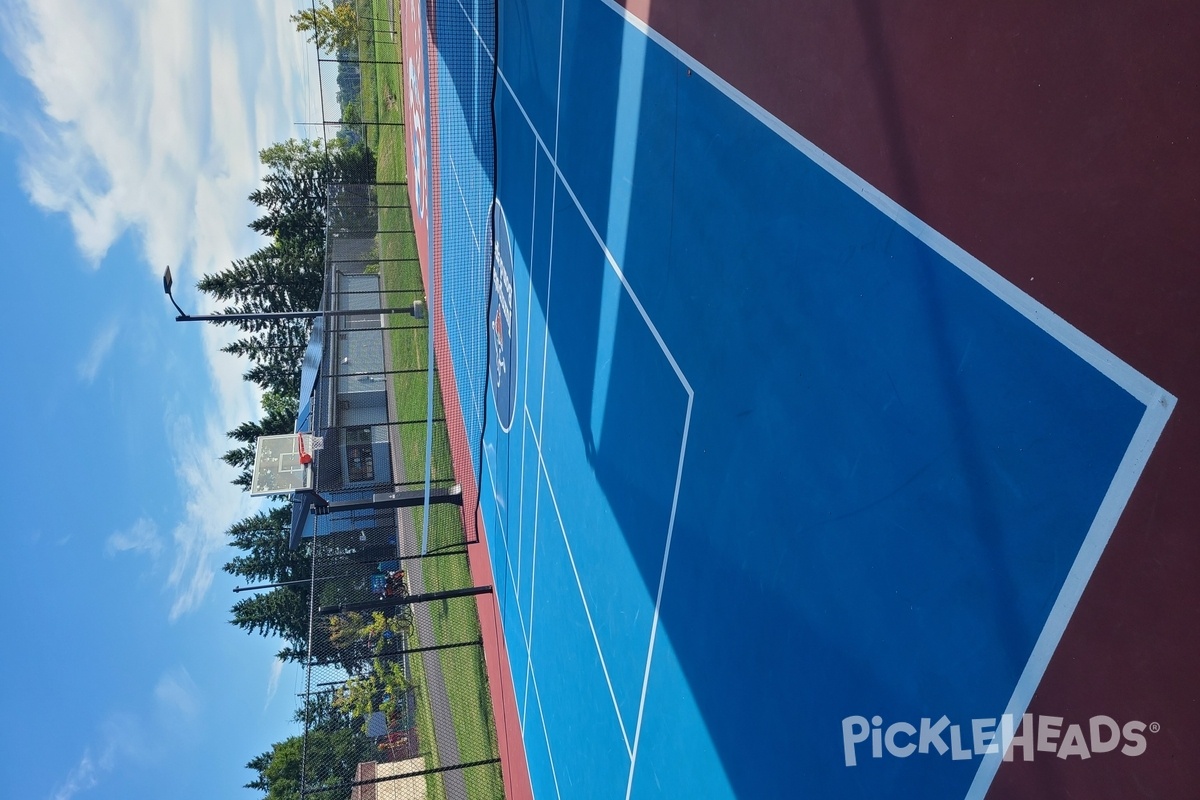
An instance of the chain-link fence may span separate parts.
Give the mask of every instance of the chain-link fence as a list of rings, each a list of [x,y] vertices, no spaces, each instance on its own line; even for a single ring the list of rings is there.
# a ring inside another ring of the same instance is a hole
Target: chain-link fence
[[[330,316],[323,333],[323,358],[316,387],[316,431],[321,438],[315,461],[317,486],[349,499],[365,499],[376,493],[428,487],[433,495],[456,486],[436,359],[430,359],[430,327],[438,309],[428,307],[416,254],[412,251],[412,214],[401,185],[337,184],[329,189],[325,308],[358,311],[380,308],[380,315]],[[468,542],[459,511],[445,511],[434,506],[426,513],[418,508],[405,517],[405,524],[415,527],[413,541],[398,539],[401,557],[463,545]]]
[[[452,441],[456,463],[473,476],[482,476],[485,468],[482,444],[489,400],[490,332],[494,319],[489,310],[493,300],[494,217],[496,166],[494,100],[496,85],[496,3],[452,0],[426,0],[428,28],[438,56],[430,66],[430,80],[434,88],[430,128],[432,163],[432,226],[436,246],[432,250],[433,270],[444,321],[444,334],[437,339],[438,359],[444,370],[452,369],[463,429]],[[468,488],[468,503],[474,496],[479,484]]]
[[[330,505],[311,514],[312,579],[301,796],[340,798],[500,798],[504,793],[475,594],[491,590],[472,586],[460,493],[454,476],[435,360],[429,360],[431,310],[426,306],[419,268],[405,251],[412,232],[406,194],[374,183],[331,185],[327,213],[325,308],[332,311],[379,312],[327,316],[319,333],[322,355],[313,398],[315,490]]]
[[[333,152],[361,147],[369,153],[373,176],[357,174],[328,188],[326,212],[326,274],[323,309],[355,313],[326,315],[317,331],[320,359],[311,408],[315,490],[329,505],[304,516],[312,554],[310,630],[302,711],[305,726],[299,796],[321,798],[502,798],[504,787],[476,596],[491,589],[474,586],[466,548],[478,535],[463,519],[476,516],[459,483],[477,487],[477,454],[468,455],[461,425],[448,427],[444,401],[457,405],[462,390],[438,369],[455,369],[446,348],[446,313],[456,312],[474,292],[477,356],[486,359],[486,287],[490,273],[490,229],[463,266],[477,277],[467,286],[459,269],[442,299],[442,260],[459,258],[455,243],[443,256],[441,241],[424,275],[417,250],[404,155],[403,74],[398,44],[400,20],[392,0],[351,0],[359,19],[357,45],[319,54],[323,133]],[[468,188],[472,213],[490,208],[492,175],[478,167]],[[483,406],[470,401],[471,418],[466,427],[472,441],[478,439]],[[472,138],[467,148],[494,161],[492,143]],[[432,37],[439,34],[437,2],[427,4]],[[466,388],[481,401],[483,370]]]
[[[314,601],[306,693],[302,796],[337,798],[503,798],[503,785],[474,594],[489,590],[467,586],[454,590],[428,590],[455,570],[462,553],[450,552],[414,558],[377,560],[386,531],[379,540],[356,533],[318,538],[314,545]]]

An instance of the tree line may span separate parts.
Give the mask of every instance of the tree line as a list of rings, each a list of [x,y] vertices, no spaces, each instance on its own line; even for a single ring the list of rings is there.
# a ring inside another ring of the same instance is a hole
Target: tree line
[[[374,158],[366,146],[335,139],[327,147],[321,141],[292,139],[269,146],[259,153],[265,172],[259,187],[248,196],[259,214],[248,226],[264,237],[265,243],[250,255],[233,261],[229,267],[201,277],[197,287],[216,301],[226,315],[320,309],[325,281],[327,191],[332,184],[369,182],[375,178]],[[281,639],[280,660],[301,661],[307,656],[310,605],[311,549],[307,542],[290,550],[291,504],[276,501],[260,512],[235,522],[227,531],[228,541],[236,553],[223,567],[224,571],[252,583],[291,583],[240,598],[231,608],[231,623],[247,632]],[[252,321],[232,320],[222,323],[238,328],[238,336],[222,350],[245,358],[250,365],[242,377],[262,389],[262,415],[227,432],[232,446],[222,457],[236,472],[232,482],[248,492],[258,436],[292,433],[298,412],[301,364],[311,330],[310,320]],[[373,746],[363,733],[352,728],[347,713],[331,704],[331,698],[317,696],[297,712],[297,722],[308,722],[310,752],[323,754],[308,764],[327,764],[308,776],[308,785],[339,785],[353,779],[355,764],[370,757]],[[262,790],[270,800],[299,797],[301,739],[298,734],[277,744],[245,765],[257,774],[247,787]]]
[[[202,276],[197,286],[221,305],[221,313],[236,314],[320,309],[326,273],[327,190],[337,183],[369,183],[375,179],[375,158],[360,137],[345,128],[327,145],[319,141],[290,139],[267,147],[258,154],[266,171],[259,187],[249,195],[258,215],[248,226],[265,238],[264,246],[222,270]],[[384,685],[390,697],[406,686],[404,676],[375,675],[370,642],[383,640],[377,628],[398,632],[405,622],[380,615],[346,614],[316,628],[319,649],[340,659],[349,678],[342,688],[307,696],[295,717],[308,733],[286,738],[245,764],[256,776],[245,786],[263,792],[268,800],[293,800],[305,791],[344,785],[354,779],[357,763],[378,757],[374,744],[354,719]],[[291,505],[277,500],[260,512],[234,523],[226,533],[236,554],[223,566],[224,571],[252,583],[285,584],[241,598],[231,607],[231,623],[249,633],[280,639],[279,659],[301,662],[308,656],[312,549],[307,539],[295,550],[289,549]],[[258,436],[292,433],[299,405],[300,369],[311,330],[310,320],[260,322],[231,320],[239,335],[222,350],[249,361],[244,378],[262,389],[262,414],[228,432],[232,445],[222,458],[236,472],[232,482],[248,492]],[[314,9],[301,11],[289,18],[320,50],[338,53],[338,100],[343,107],[355,103],[362,87],[356,63],[361,24],[371,25],[378,20],[358,17],[352,0],[322,0]]]
[[[325,255],[326,190],[333,184],[374,178],[374,158],[364,145],[331,144],[327,149],[320,141],[293,139],[265,148],[259,155],[267,170],[261,186],[248,196],[261,212],[248,226],[266,238],[266,243],[249,256],[234,261],[228,268],[202,277],[197,287],[222,304],[221,314],[240,314],[320,309],[324,287]],[[246,321],[232,319],[224,324],[236,326],[241,334],[222,350],[246,358],[250,365],[243,377],[262,389],[262,414],[258,420],[245,422],[227,433],[234,445],[222,459],[237,471],[232,483],[248,491],[257,437],[293,432],[298,408],[300,369],[312,326],[309,320]],[[226,572],[253,582],[277,583],[308,578],[310,573],[308,549],[287,550],[290,513],[288,506],[278,506],[235,523],[228,531],[230,544],[243,553],[223,565]],[[233,607],[233,624],[249,632],[280,637],[285,643],[280,658],[301,659],[307,639],[308,590],[302,585],[275,588],[238,601]]]

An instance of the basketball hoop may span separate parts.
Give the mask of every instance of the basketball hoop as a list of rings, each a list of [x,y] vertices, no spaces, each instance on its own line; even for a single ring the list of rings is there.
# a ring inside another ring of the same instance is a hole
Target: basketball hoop
[[[312,461],[312,455],[305,450],[304,443],[303,434],[298,433],[297,435],[299,458],[299,462],[303,465],[309,465]]]

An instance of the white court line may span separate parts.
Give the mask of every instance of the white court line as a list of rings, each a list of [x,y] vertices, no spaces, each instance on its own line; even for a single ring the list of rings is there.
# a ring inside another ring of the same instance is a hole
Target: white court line
[[[533,686],[547,744],[547,751],[557,796],[560,796],[552,751],[549,744],[549,738],[541,711],[540,696],[538,692],[536,677],[531,658],[531,647],[532,623],[527,636],[524,616],[521,609],[519,597],[519,587],[513,574],[510,560],[507,556],[509,550],[507,546],[508,538],[503,522],[497,514],[497,519],[502,537],[506,543],[506,565],[514,590],[514,595],[517,599],[517,610],[520,627],[527,654],[527,669],[525,693],[520,718],[521,730],[524,737],[527,720],[527,702],[529,685]],[[489,449],[485,446],[483,452],[494,498],[497,496],[497,490],[494,469],[488,456]],[[454,309],[456,327],[461,340],[463,337],[463,330],[457,307],[451,304]],[[478,404],[478,396],[472,383],[468,379],[468,387],[471,392],[472,402]],[[457,183],[458,177],[452,153],[447,153],[448,160],[451,164]],[[471,218],[470,211],[462,194],[460,184],[460,196],[463,200],[464,209],[469,222]],[[478,254],[481,248],[476,237],[476,249]],[[512,674],[512,666],[510,661],[510,674]],[[531,593],[531,613],[532,611],[532,591]],[[472,232],[474,237],[474,227],[472,223]]]
[[[1147,409],[1073,566],[1010,701],[1007,712],[1019,715],[1027,706],[1104,547],[1177,400],[1008,281],[958,247],[808,141],[693,58],[611,0],[601,0],[617,14],[825,170],[948,261],[968,275],[1111,380],[1145,404]],[[505,75],[499,69],[496,73],[514,100],[541,148],[549,154],[557,176],[580,206],[557,164],[558,122],[556,118],[555,154],[550,153]],[[972,785],[972,797],[984,795],[999,764],[998,757],[984,759]],[[635,762],[646,689],[644,681],[638,730],[635,734]],[[665,563],[655,605],[660,601],[665,577]],[[685,427],[689,424],[693,396],[689,388],[688,418]],[[681,476],[686,437],[676,480]],[[560,29],[560,90],[562,41]],[[627,797],[633,784],[631,771]]]
[[[541,475],[545,476],[547,486],[556,514],[585,613],[600,660],[601,666],[629,757],[632,765],[636,750],[636,735],[632,749],[607,668],[606,661],[590,611],[550,477],[547,470],[540,443],[530,430],[539,459],[539,492]],[[536,675],[532,662],[531,637],[525,637],[527,656],[527,672],[526,695],[522,717],[522,731],[524,732],[527,715],[528,687],[532,684],[537,695]],[[657,597],[648,650],[652,655],[658,624],[658,608],[661,601],[667,568],[667,559],[664,557],[658,585]],[[678,495],[678,484],[682,476],[683,459],[691,413],[691,398],[685,420],[684,439],[676,479],[676,499]],[[638,718],[638,732],[641,722],[650,670],[650,659],[648,655],[643,681]],[[489,451],[485,447],[485,458],[494,496],[497,491],[494,469],[487,455]],[[524,618],[518,603],[518,614],[524,635]],[[510,577],[515,582],[511,569],[511,560],[505,557]],[[671,533],[669,529],[665,550],[669,553]],[[526,405],[524,415],[531,424],[532,419]],[[673,503],[671,514],[672,522],[677,508]],[[503,530],[503,523],[499,521],[506,542],[507,538]]]
[[[1012,694],[1004,713],[1019,721],[1027,708],[1074,611],[1158,438],[1166,424],[1175,398],[1160,389],[1159,399],[1148,406],[1066,578],[1063,586]],[[1002,741],[996,754],[985,754],[966,795],[967,800],[984,800],[1010,741]]]
[[[631,796],[639,746],[652,662],[660,616],[660,609],[665,585],[670,551],[672,546],[673,534],[688,439],[694,396],[689,390],[683,433],[667,535],[654,606],[651,630],[640,696],[631,757],[631,765],[627,783],[626,800]]]
[[[483,249],[475,229],[474,222],[471,213],[460,179],[452,151],[447,151],[447,160],[449,161],[455,180],[468,224],[470,228],[475,245],[477,254]]]
[[[478,421],[481,431],[483,426],[482,407],[480,400],[480,392],[476,390],[471,373],[466,375],[466,383],[470,396],[472,408],[477,408],[481,410],[481,416]],[[449,303],[454,317],[455,328],[459,341],[470,341],[470,337],[465,333],[456,303]],[[453,168],[454,160],[453,155],[448,153],[447,158]],[[443,297],[447,294],[443,271]],[[457,373],[454,373],[455,383],[458,384]],[[480,256],[480,250],[477,246],[476,254]],[[466,215],[470,219],[469,208]],[[466,421],[464,416],[464,425]]]
[[[532,652],[531,645],[533,638],[534,601],[536,592],[538,514],[540,495],[540,463],[537,467],[538,474],[535,487],[532,540],[532,556],[530,569],[529,618],[527,624],[522,615],[522,623],[526,626],[524,635],[527,643],[526,654],[527,658],[525,694],[523,700],[523,714],[527,712],[529,681],[532,670]],[[527,405],[523,404],[523,418],[528,415]],[[522,461],[524,465],[524,437],[522,443]]]
[[[530,651],[527,647],[527,661],[525,675],[525,684],[522,705],[522,720],[526,719],[528,715],[528,705],[529,691],[532,681],[533,671]],[[522,620],[523,625],[525,620]]]
[[[1075,353],[1092,366],[1147,405],[1163,390],[1022,290],[936,231],[808,140],[687,53],[612,0],[599,0],[697,75],[705,80],[762,124],[929,247]]]
[[[548,157],[556,175],[551,210],[551,275],[553,258],[554,224],[557,186],[561,182],[586,225],[605,255],[606,261],[614,271],[688,395],[683,434],[669,521],[652,619],[651,635],[648,647],[633,746],[626,740],[626,747],[630,751],[631,765],[626,798],[631,790],[637,750],[644,713],[646,694],[660,614],[660,610],[674,528],[690,426],[690,420],[694,399],[694,390],[619,265],[575,194],[557,162],[559,131],[559,112],[561,108],[561,90],[563,39],[565,20],[565,0],[560,11],[559,65],[558,70],[558,96],[556,100],[555,143],[553,154],[549,150],[507,78],[497,64],[496,72],[523,116],[536,141]],[[538,433],[535,440],[542,471],[546,472],[548,489],[550,485],[541,449],[545,405],[544,401],[547,347],[544,341],[542,376],[542,398]],[[464,14],[484,49],[495,60],[464,8]],[[548,280],[546,307],[545,334],[548,338],[550,297]],[[599,642],[584,598],[585,611],[599,652]],[[568,552],[582,597],[582,588],[568,542]],[[627,733],[618,707],[617,712],[623,735]],[[536,547],[537,521],[535,516],[535,548],[534,557],[536,565]],[[551,494],[558,514],[557,502],[551,488]],[[540,495],[540,480],[536,493]],[[605,660],[600,652],[602,667]],[[604,667],[606,681],[609,675]],[[612,694],[611,680],[608,687]],[[560,528],[562,523],[559,513]]]
[[[630,285],[622,270],[572,189],[571,185],[561,170],[556,160],[558,132],[558,121],[556,116],[556,139],[554,152],[552,152],[541,137],[515,91],[502,71],[497,66],[497,74],[516,104],[534,137],[554,168],[556,176],[561,183],[604,254],[607,262],[613,269],[666,357],[690,397],[695,393],[637,295]],[[561,71],[561,40],[560,42],[560,73]]]
[[[468,374],[466,377],[466,386],[471,398],[472,408],[482,408],[479,398],[479,394],[476,389],[472,381],[472,376]],[[458,312],[457,305],[452,303],[451,306],[454,316],[455,328],[460,341],[468,341]],[[481,415],[479,421],[480,425],[482,429],[483,420]],[[456,387],[458,383],[457,374],[455,374]]]
[[[524,618],[519,599],[519,585],[512,570],[512,564],[506,550],[505,564],[512,584],[514,597],[518,600],[516,608],[520,622],[519,626],[527,654],[531,652],[531,641],[527,632]],[[558,791],[557,780],[553,764],[553,756],[550,750],[548,733],[545,728],[544,717],[541,712],[540,693],[537,687],[537,680],[531,659],[527,659],[526,704],[529,684],[533,686],[537,705],[543,722],[543,730],[547,743],[547,748],[556,787],[556,795]],[[498,491],[494,467],[489,456],[489,449],[484,447],[484,455],[493,496],[497,495]],[[507,532],[502,520],[497,516],[497,521],[503,538],[508,541]],[[527,710],[523,709],[520,721],[523,736],[527,720]],[[527,406],[523,415],[523,423],[530,421]],[[529,367],[526,363],[526,374]],[[546,483],[549,487],[548,475]]]
[[[498,446],[485,441],[482,451],[484,461],[488,469],[492,494],[496,509],[496,519],[506,555],[510,550],[509,542],[505,520],[509,511],[507,493],[502,496],[498,489],[490,455],[495,452],[497,461],[499,461]],[[502,509],[506,512],[504,516],[500,513]],[[480,489],[482,495],[482,485]]]
[[[536,588],[537,545],[537,520],[538,500],[540,493],[540,479],[535,494],[534,524],[533,539],[533,562],[531,566],[530,618],[527,626],[520,606],[519,585],[512,574],[510,560],[506,549],[506,561],[510,575],[514,582],[514,595],[517,599],[518,603],[517,607],[522,636],[526,647],[527,661],[526,666],[525,687],[522,702],[521,719],[522,733],[524,734],[525,726],[528,715],[528,707],[529,687],[533,685],[536,701],[541,715],[541,706],[536,683],[536,676],[534,672],[531,658],[532,650],[534,599]],[[488,48],[470,16],[459,1],[460,7],[468,24],[472,27],[478,41],[493,63],[495,62],[494,56]],[[552,774],[555,781],[556,794],[558,794],[557,778],[554,773],[553,758],[550,748],[548,733],[545,728],[544,716],[542,716],[544,734],[546,739]],[[549,276],[552,272],[554,219],[552,205],[551,230],[551,269],[548,273],[547,298],[549,297]],[[455,306],[455,324],[461,340],[462,338],[462,325]],[[522,474],[521,507],[519,520],[523,520],[523,489],[524,459],[522,459]],[[489,459],[488,463],[489,478],[492,483],[493,493],[496,491],[494,474]],[[468,377],[468,388],[470,389],[473,402],[478,402],[473,386]],[[528,361],[526,358],[526,382],[524,386],[528,387]],[[521,529],[518,534],[523,541],[523,522],[519,522]],[[469,222],[471,217],[464,198],[464,207],[466,209]],[[543,380],[542,393],[544,401],[544,359],[543,362]],[[452,164],[454,160],[452,153],[448,153],[448,157]],[[528,338],[526,344],[526,355],[528,355]],[[531,256],[530,266],[531,274],[533,265]],[[474,237],[474,225],[471,221],[472,232]],[[478,240],[476,236],[477,253],[479,250]],[[461,184],[459,183],[460,197],[462,196]],[[544,334],[548,337],[548,325]],[[458,179],[456,168],[455,171],[456,183]],[[561,45],[561,23],[560,25],[560,47]],[[513,666],[510,661],[510,674]],[[536,156],[535,158],[535,177],[536,175]],[[482,427],[484,420],[480,419],[480,423]],[[505,535],[506,546],[508,540]]]
[[[535,614],[536,581],[538,558],[538,540],[540,524],[540,505],[542,464],[539,458],[538,473],[536,477],[533,517],[533,531],[530,597],[529,639],[531,643],[534,635],[533,625]],[[548,348],[548,341],[550,302],[553,272],[553,246],[555,223],[552,198],[551,226],[546,299],[543,341],[543,356],[541,374],[540,402],[541,406],[540,417],[544,416],[546,363]],[[532,649],[527,652],[528,670],[532,672]],[[523,407],[524,416],[528,417],[528,405],[524,402]],[[530,437],[535,437],[534,432],[529,430]]]
[[[783,139],[945,259],[1144,404],[1147,408],[1088,532],[1005,711],[1018,718],[1028,706],[1108,540],[1175,405],[1177,399],[1062,318],[932,228],[782,122],[708,68],[612,0],[600,1]],[[1000,764],[1001,755],[985,755],[968,792],[968,798],[983,798]],[[632,787],[632,771],[627,798]]]
[[[512,567],[511,560],[506,549],[505,563],[509,577],[512,582],[514,596],[517,600],[516,607],[522,639],[528,656],[530,649],[530,640],[526,630],[525,622],[519,599],[519,588]],[[522,711],[519,716],[523,734],[525,726],[527,699],[529,682],[532,675],[532,665],[527,656],[527,670]],[[486,457],[487,451],[485,447],[485,460],[487,465],[489,478],[494,495],[497,491],[497,487],[494,468],[490,459]],[[503,523],[498,519],[498,522],[503,532]],[[510,660],[510,674],[512,674],[512,666]],[[514,692],[515,690],[515,677],[514,679]]]
[[[523,407],[527,408],[529,369],[529,353],[530,331],[533,297],[535,293],[534,280],[537,214],[533,213],[531,225],[530,250],[528,257],[529,285],[526,295],[527,315],[524,329],[525,333],[524,376],[522,387],[524,394]],[[524,528],[523,524],[525,475],[525,465],[524,448],[528,427],[526,414],[522,414],[521,461],[520,482],[519,480],[517,567],[516,573],[518,578],[522,575],[523,543]],[[536,210],[537,200],[537,182],[538,152],[535,144],[533,155],[533,192],[532,205]]]
[[[484,447],[484,458],[492,491],[494,497],[498,495],[498,491],[494,468],[488,455],[489,449]],[[506,530],[502,519],[497,514],[497,523],[503,537],[507,540]],[[514,594],[515,592],[515,577],[512,571],[510,559],[505,558],[506,567],[510,577],[514,582]],[[518,613],[521,611],[518,605]]]
[[[533,684],[534,694],[540,720],[542,724],[543,734],[546,744],[547,753],[556,795],[561,800],[561,794],[554,765],[554,760],[549,735],[541,702],[539,690],[535,678]],[[532,671],[532,664],[529,669]]]
[[[465,334],[461,318],[458,312],[458,308],[456,303],[449,303],[452,312],[455,325],[455,329],[459,341],[469,341],[469,337]],[[470,393],[472,408],[479,408],[479,397],[472,382],[472,376],[467,374],[467,388]],[[447,159],[452,166],[452,170],[457,176],[457,172],[454,166],[454,161],[453,154],[447,152]],[[447,294],[447,290],[444,272],[443,270],[443,296]],[[469,209],[467,209],[466,215],[469,221],[470,217]],[[457,373],[455,373],[455,382],[457,386]],[[479,249],[477,245],[476,251],[478,255]],[[447,305],[446,304],[443,297],[443,305]],[[482,418],[480,422],[482,425]]]
[[[552,188],[550,234],[544,319],[543,350],[540,397],[540,418],[544,420],[546,361],[547,354],[553,278],[557,183]],[[533,529],[533,562],[531,566],[530,610],[527,658],[527,672],[533,676],[532,647],[534,628],[538,543],[542,461],[539,457],[539,474],[535,490]],[[562,1],[560,13],[560,21],[558,89],[560,98],[563,30],[565,15],[565,0]],[[488,50],[476,29],[475,34],[483,48]],[[464,15],[474,30],[470,15],[463,9]],[[547,750],[550,750],[549,735],[546,731]],[[539,419],[539,434],[536,441],[540,441],[541,423]],[[489,56],[495,65],[494,55],[489,51]],[[541,712],[540,699],[538,695],[539,714]],[[523,409],[528,415],[527,402]],[[556,139],[557,135],[557,111],[556,107]],[[543,715],[543,728],[545,723]]]
[[[541,704],[539,691],[536,677],[531,660],[527,658],[526,700],[524,701],[527,705],[528,687],[532,685],[547,748],[547,753],[557,797],[561,797],[558,785],[552,750]],[[525,635],[525,625],[519,602],[517,610],[521,630],[527,653],[531,652],[531,642]],[[496,491],[495,472],[490,460],[486,458],[486,448],[485,457],[488,469],[488,474],[494,494]],[[522,738],[524,738],[527,722],[527,710],[523,709],[520,719]],[[510,579],[515,582],[511,567],[511,562],[506,557],[506,565],[508,569]]]
[[[549,152],[520,101],[499,68],[498,73],[542,149],[547,153],[557,177],[556,186],[561,183],[604,254],[606,261],[617,276],[686,392],[688,397],[683,433],[664,551],[653,611],[651,633],[647,653],[638,713],[634,731],[634,743],[630,749],[631,767],[627,788],[627,799],[632,789],[633,775],[644,713],[646,696],[660,614],[660,610],[673,535],[688,438],[690,434],[690,419],[694,401],[694,390],[620,267],[564,176],[553,155]],[[545,359],[543,361],[543,415],[544,403]],[[539,461],[541,459],[540,436],[538,436]]]
[[[507,497],[501,497],[496,484],[495,477],[491,473],[492,469],[490,453],[495,452],[499,456],[497,447],[485,441],[482,451],[484,460],[488,466],[492,494],[496,509],[496,518],[506,554],[509,550],[509,542],[505,525],[500,511],[507,508]]]
[[[546,485],[554,508],[570,564],[577,586],[587,622],[599,657],[602,670],[609,692],[627,753],[632,758],[633,752],[611,679],[607,668],[607,664],[590,611],[571,547],[547,467],[543,457],[540,440],[535,438],[534,443],[541,469],[541,475],[545,476]]]
[[[560,181],[604,254],[607,262],[617,276],[688,395],[683,434],[664,552],[655,601],[633,746],[631,747],[587,602],[543,456],[541,446],[545,405],[544,397],[545,389],[547,344],[543,344],[542,387],[542,400],[539,412],[538,434],[533,434],[542,472],[546,476],[547,484],[558,518],[589,626],[591,630],[625,743],[631,758],[629,785],[631,789],[637,748],[644,712],[646,694],[660,614],[660,609],[673,535],[694,398],[694,391],[636,293],[561,171],[556,160],[558,132],[557,115],[555,153],[550,152],[506,78],[497,67],[497,72],[525,119],[536,140],[549,159],[556,173],[555,192]],[[548,287],[545,334],[548,339],[550,294]],[[560,19],[560,62],[559,89],[561,93],[562,23]],[[556,202],[552,198],[552,244]],[[536,560],[536,521],[535,517],[535,564]],[[553,247],[551,243],[551,262],[553,258]],[[540,481],[537,490],[540,496]]]

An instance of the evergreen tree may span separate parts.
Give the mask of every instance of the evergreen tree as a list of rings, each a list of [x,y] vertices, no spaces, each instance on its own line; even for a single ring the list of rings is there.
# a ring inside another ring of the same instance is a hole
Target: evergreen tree
[[[226,269],[202,276],[197,288],[224,303],[221,314],[247,314],[318,310],[321,306],[326,270],[325,252],[327,194],[331,185],[373,180],[374,160],[368,149],[360,145],[331,144],[327,150],[319,141],[291,139],[263,149],[259,156],[267,171],[261,187],[249,197],[263,212],[249,227],[269,238],[269,243],[247,257],[235,261]],[[246,334],[225,347],[224,351],[247,357],[252,365],[244,377],[270,392],[297,394],[300,366],[312,323],[307,319],[269,321],[229,320]]]
[[[233,614],[232,623],[248,632],[256,632],[266,636],[276,636],[284,640],[287,645],[276,655],[283,660],[301,661],[306,656],[309,618],[308,592],[306,587],[281,587],[268,591],[264,591],[237,601],[231,609]]]
[[[311,555],[308,545],[292,550],[288,547],[291,519],[291,505],[283,505],[238,521],[227,531],[231,545],[242,552],[223,566],[225,572],[254,581],[279,582],[308,580],[311,575]],[[287,645],[277,655],[284,660],[301,660],[307,652],[310,608],[310,587],[306,582],[261,592],[241,599],[232,606],[232,623],[246,631],[282,638]]]
[[[374,159],[365,147],[332,144],[327,148],[318,141],[289,139],[261,150],[260,158],[267,171],[262,184],[250,197],[263,212],[250,226],[270,239],[257,251],[200,280],[199,288],[224,305],[223,314],[246,314],[320,309],[325,279],[326,198],[330,185],[373,179]],[[245,334],[223,349],[247,358],[252,364],[244,377],[263,388],[263,415],[258,421],[244,423],[228,433],[237,445],[224,455],[224,460],[240,472],[233,482],[248,489],[257,437],[292,431],[298,406],[300,369],[311,326],[308,319],[275,321],[231,321]],[[241,521],[230,528],[231,544],[242,552],[225,565],[226,571],[253,581],[280,582],[305,578],[310,574],[309,549],[287,550],[291,507],[283,506]],[[282,637],[286,644],[279,657],[299,660],[307,650],[310,587],[302,585],[283,587],[240,600],[233,606],[233,624],[247,631]]]
[[[311,574],[311,555],[307,546],[292,550],[288,548],[291,522],[291,505],[286,504],[259,513],[234,523],[227,532],[231,545],[244,553],[224,565],[224,570],[232,575],[243,577],[251,581],[281,582],[308,579]]]
[[[298,242],[272,242],[246,258],[235,261],[229,268],[203,276],[197,287],[226,304],[222,314],[247,314],[316,309],[320,307],[324,278],[324,244],[318,241]],[[267,392],[294,394],[298,392],[300,367],[311,328],[311,321],[306,318],[267,321],[231,321],[246,334],[223,348],[225,352],[248,357],[253,367],[244,377],[257,384]]]
[[[202,277],[196,286],[216,299],[229,303],[226,313],[256,313],[268,311],[301,311],[318,309],[321,300],[325,270],[323,241],[319,238],[309,240],[283,239],[272,242],[244,258],[233,261],[230,267]],[[231,321],[243,330],[256,330],[268,324],[254,321]]]

